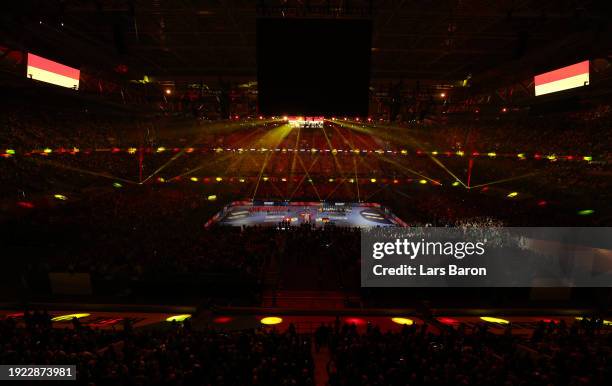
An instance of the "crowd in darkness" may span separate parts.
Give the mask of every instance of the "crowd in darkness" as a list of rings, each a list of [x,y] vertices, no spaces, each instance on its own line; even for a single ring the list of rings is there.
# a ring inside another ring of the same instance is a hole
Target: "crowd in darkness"
[[[225,332],[208,329],[194,330],[188,320],[181,324],[175,323],[166,328],[144,330],[134,329],[128,322],[119,330],[102,330],[81,326],[77,320],[73,320],[73,328],[54,329],[47,313],[26,314],[22,325],[10,318],[0,321],[0,364],[33,364],[40,365],[69,364],[77,366],[77,384],[91,386],[124,386],[141,385],[190,386],[200,385],[231,386],[255,385],[262,386],[314,386],[313,363],[309,336],[298,334],[293,327],[282,333],[273,330],[250,330],[235,332]]]
[[[127,321],[119,328],[110,330],[94,329],[82,325],[74,318],[71,327],[54,328],[47,312],[26,312],[21,321],[9,317],[0,321],[0,364],[75,364],[77,368],[77,384],[90,386],[165,385],[174,386],[207,385],[232,386],[250,385],[273,386],[311,386],[315,385],[313,352],[328,346],[330,356],[326,366],[329,386],[484,385],[550,386],[607,385],[612,374],[612,335],[603,328],[600,319],[586,318],[569,325],[562,321],[540,321],[531,332],[531,336],[513,333],[512,324],[507,325],[503,333],[491,333],[488,324],[462,324],[432,328],[428,324],[405,326],[400,332],[382,331],[376,326],[368,325],[364,331],[353,324],[321,326],[314,334],[298,334],[292,324],[283,332],[272,329],[241,330],[230,332],[211,329],[205,325],[195,329],[189,320],[148,329],[135,328]]]
[[[399,333],[383,332],[370,325],[365,333],[359,333],[354,326],[345,326],[329,339],[332,358],[328,366],[331,386],[359,385],[366,386],[445,385],[531,385],[538,386],[561,385],[575,386],[588,385],[606,385],[612,376],[612,335],[599,332],[601,327],[591,323],[579,323],[569,326],[562,322],[557,324],[540,322],[530,340],[512,334],[512,326],[508,326],[505,333],[500,335],[491,334],[485,324],[468,328],[464,325],[449,329],[440,334],[429,333],[427,326],[407,326]]]

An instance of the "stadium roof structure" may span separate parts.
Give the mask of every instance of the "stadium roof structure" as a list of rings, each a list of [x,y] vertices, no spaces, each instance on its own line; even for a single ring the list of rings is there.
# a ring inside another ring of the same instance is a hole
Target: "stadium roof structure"
[[[5,43],[31,47],[40,47],[42,52],[63,50],[62,54],[73,62],[111,68],[124,64],[133,76],[145,74],[163,83],[176,85],[217,80],[221,77],[248,82],[256,77],[255,26],[257,17],[372,17],[374,28],[372,46],[372,81],[394,79],[418,81],[425,86],[433,84],[455,84],[509,63],[516,63],[512,68],[505,68],[503,74],[518,78],[527,58],[565,61],[561,47],[586,45],[585,49],[596,51],[605,39],[608,2],[591,1],[561,2],[550,0],[499,1],[369,0],[228,0],[206,1],[166,0],[98,0],[94,1],[24,1],[17,7],[17,16],[5,21],[13,24],[13,40]],[[547,54],[548,50],[555,53],[555,58]]]

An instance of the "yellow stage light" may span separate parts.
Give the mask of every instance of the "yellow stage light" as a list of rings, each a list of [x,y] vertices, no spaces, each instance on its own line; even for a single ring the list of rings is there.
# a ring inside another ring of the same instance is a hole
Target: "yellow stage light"
[[[90,314],[88,313],[77,313],[73,314],[70,314],[58,316],[51,319],[54,322],[65,321],[69,321],[73,319],[73,318],[77,318],[78,319],[90,316]]]
[[[282,323],[282,318],[278,317],[265,317],[261,319],[260,322],[265,325],[274,325]]]
[[[507,320],[499,318],[491,317],[480,317],[481,320],[492,323],[504,324],[508,324],[511,323]]]
[[[182,314],[178,315],[174,315],[167,318],[166,319],[167,322],[183,322],[188,319],[191,318],[192,315],[188,314]]]
[[[395,317],[391,319],[394,323],[395,323],[403,325],[410,325],[414,324],[414,321],[410,319],[406,318],[399,317]]]

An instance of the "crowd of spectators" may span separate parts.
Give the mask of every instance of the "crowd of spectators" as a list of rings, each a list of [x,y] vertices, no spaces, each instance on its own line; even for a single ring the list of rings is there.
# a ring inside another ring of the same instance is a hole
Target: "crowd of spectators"
[[[250,330],[234,332],[224,332],[206,328],[195,330],[188,320],[183,323],[174,323],[169,327],[142,330],[133,328],[128,322],[120,329],[104,330],[81,326],[77,319],[73,321],[73,328],[53,328],[48,314],[35,312],[34,314],[26,313],[23,324],[10,317],[0,322],[0,364],[76,365],[76,384],[91,386],[113,385],[117,386],[140,385],[192,386],[199,385],[232,386],[254,385],[269,386],[314,386],[310,336],[297,334],[292,327],[283,333],[273,330]]]
[[[56,327],[46,312],[25,312],[22,321],[9,317],[0,321],[0,364],[77,365],[77,384],[90,386],[105,385],[218,385],[315,386],[315,366],[325,366],[324,362],[314,360],[313,353],[327,347],[330,355],[326,368],[329,386],[359,385],[370,386],[441,385],[577,385],[607,385],[612,373],[612,335],[603,327],[601,319],[584,318],[569,325],[564,321],[541,321],[531,330],[515,333],[511,322],[503,332],[491,332],[488,323],[441,325],[435,328],[426,324],[404,326],[400,332],[384,331],[370,324],[364,329],[352,324],[321,325],[313,334],[298,334],[292,324],[282,332],[275,329],[239,330],[231,332],[212,329],[205,325],[195,328],[190,321],[145,329],[133,327],[127,319],[118,329],[94,329],[83,325],[75,318],[71,327]]]
[[[440,334],[430,332],[427,325],[417,326],[406,326],[400,333],[384,332],[370,325],[365,333],[360,333],[355,326],[345,326],[331,334],[329,341],[332,358],[328,365],[330,386],[357,385],[369,386],[418,385],[542,385],[606,385],[612,375],[612,343],[610,334],[598,334],[592,327],[577,324],[569,328],[563,324],[546,324],[542,322],[529,340],[512,333],[512,325],[508,325],[505,334],[491,334],[485,324],[469,328],[464,325],[446,329]]]
[[[580,155],[595,156],[609,161],[612,156],[612,135],[609,128],[612,123],[612,110],[610,105],[602,105],[595,109],[577,113],[552,114],[545,116],[538,116],[504,117],[495,121],[485,119],[453,122],[442,125],[434,125],[416,136],[427,143],[436,144],[444,143],[451,148],[468,151],[490,151],[507,152],[514,154],[521,152],[546,155],[550,154],[579,156]]]

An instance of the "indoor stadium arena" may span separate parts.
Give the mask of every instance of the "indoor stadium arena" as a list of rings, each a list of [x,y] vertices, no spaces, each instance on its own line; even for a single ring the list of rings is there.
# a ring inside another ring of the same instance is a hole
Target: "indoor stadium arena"
[[[0,15],[0,364],[0,385],[71,384],[89,386],[491,386],[611,386],[612,380],[612,1],[600,0],[6,0]]]

